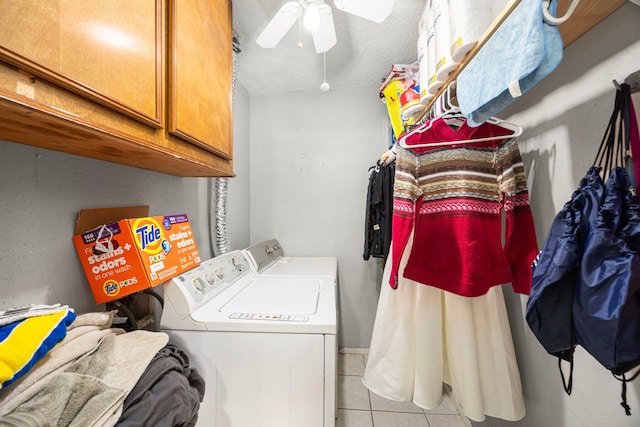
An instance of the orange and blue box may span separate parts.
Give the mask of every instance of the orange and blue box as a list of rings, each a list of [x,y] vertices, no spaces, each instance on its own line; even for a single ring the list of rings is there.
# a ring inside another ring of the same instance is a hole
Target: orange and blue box
[[[92,229],[75,235],[73,241],[95,300],[97,304],[103,304],[160,284],[200,264],[201,260],[189,220],[186,214],[146,217],[126,219],[104,224]]]

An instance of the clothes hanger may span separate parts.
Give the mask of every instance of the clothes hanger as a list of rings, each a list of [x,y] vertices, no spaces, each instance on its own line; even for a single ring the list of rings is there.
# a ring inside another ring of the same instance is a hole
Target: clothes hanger
[[[513,131],[513,133],[508,135],[496,136],[463,140],[442,141],[438,142],[419,144],[408,144],[407,139],[418,133],[422,133],[426,130],[417,129],[402,136],[398,142],[401,147],[410,149],[441,146],[466,144],[487,141],[492,141],[516,138],[520,136],[523,131],[521,127],[512,123],[491,116],[485,123],[489,123]]]
[[[456,84],[455,80],[450,83],[444,92],[441,98],[441,109],[439,112],[438,116],[446,120],[449,125],[457,129],[466,121],[466,117],[462,113],[458,105],[453,101],[455,97],[457,101]]]
[[[459,107],[453,103],[453,99],[456,95],[452,95],[455,85],[455,81],[452,81],[432,104],[429,110],[423,118],[424,120],[418,126],[408,133],[406,135],[425,132],[431,129],[431,124],[433,119],[440,117],[447,119],[450,118],[465,118],[461,114]]]
[[[452,82],[434,103],[435,111],[441,113],[434,116],[428,121],[402,136],[397,142],[401,147],[410,149],[419,148],[443,146],[455,144],[456,145],[487,141],[491,141],[515,138],[520,136],[523,131],[521,127],[515,124],[493,117],[489,118],[486,122],[512,131],[512,133],[507,135],[478,138],[464,140],[446,141],[418,144],[410,144],[406,142],[416,136],[419,140],[419,135],[431,129],[434,121],[438,119],[451,120],[465,119],[458,106],[453,103],[453,98],[454,82]]]
[[[576,8],[580,2],[580,0],[573,0],[564,16],[562,17],[556,17],[552,16],[548,9],[551,2],[550,0],[544,0],[542,3],[542,10],[543,18],[546,23],[550,25],[556,26],[561,24],[567,21],[573,13]]]
[[[396,158],[396,145],[394,144],[391,148],[383,153],[378,161],[378,165],[380,162],[382,166],[386,166],[392,163]]]

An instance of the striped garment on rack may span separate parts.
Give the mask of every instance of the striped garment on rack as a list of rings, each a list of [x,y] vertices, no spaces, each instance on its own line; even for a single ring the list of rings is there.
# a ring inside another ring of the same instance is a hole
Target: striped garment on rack
[[[393,248],[393,260],[390,284],[395,289],[400,274],[409,279],[461,295],[473,297],[485,294],[490,287],[511,282],[515,292],[528,294],[531,282],[531,263],[538,251],[533,219],[530,209],[525,170],[516,140],[503,139],[469,144],[461,144],[429,149],[398,149],[394,193]],[[435,141],[468,139],[474,131],[468,128],[447,134],[448,126],[441,121],[433,125],[433,137]],[[414,238],[409,260],[403,272],[398,271],[399,261],[412,230]],[[502,215],[504,211],[505,217],[505,236],[502,235]]]

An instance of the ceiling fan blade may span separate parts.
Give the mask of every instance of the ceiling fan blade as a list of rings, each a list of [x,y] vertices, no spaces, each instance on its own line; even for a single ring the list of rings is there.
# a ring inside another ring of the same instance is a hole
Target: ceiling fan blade
[[[334,4],[338,9],[372,21],[377,23],[381,23],[388,17],[392,10],[394,2],[394,0],[334,0]]]
[[[296,1],[292,1],[285,3],[271,20],[256,40],[256,43],[263,48],[272,48],[276,46],[297,20],[300,15],[300,4]]]
[[[315,49],[317,53],[322,53],[331,49],[337,42],[335,29],[331,7],[326,4],[318,5],[318,10],[320,18],[320,24],[318,29],[312,33]]]

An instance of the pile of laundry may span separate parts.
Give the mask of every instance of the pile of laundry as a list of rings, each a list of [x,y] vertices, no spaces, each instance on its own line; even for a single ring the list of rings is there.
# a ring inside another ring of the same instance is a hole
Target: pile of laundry
[[[129,332],[112,327],[115,312],[100,312],[77,315],[66,305],[30,305],[0,312],[0,425],[74,425],[129,426],[150,425],[159,426],[194,425],[205,388],[204,380],[194,368],[189,366],[188,358],[180,349],[168,344],[168,337],[165,333],[140,330]]]

